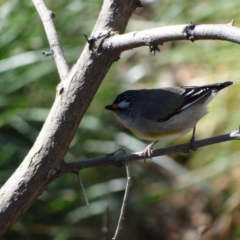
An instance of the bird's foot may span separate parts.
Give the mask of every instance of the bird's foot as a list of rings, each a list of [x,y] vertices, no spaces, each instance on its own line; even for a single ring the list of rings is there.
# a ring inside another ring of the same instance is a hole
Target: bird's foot
[[[193,129],[193,131],[191,139],[189,143],[188,149],[186,151],[188,154],[190,151],[191,150],[196,151],[197,149],[197,148],[195,144],[195,135],[196,125]]]
[[[151,159],[153,154],[153,146],[159,141],[155,141],[150,144],[141,152],[140,156],[144,157],[144,161],[146,164],[146,159]]]
[[[189,153],[192,149],[192,151],[196,151],[197,149],[197,148],[195,144],[195,139],[193,138],[192,137],[189,143],[188,148],[187,147],[186,153]]]
[[[195,139],[191,139],[190,143],[189,144],[189,150],[191,150],[196,151],[197,149],[196,145],[195,144]]]

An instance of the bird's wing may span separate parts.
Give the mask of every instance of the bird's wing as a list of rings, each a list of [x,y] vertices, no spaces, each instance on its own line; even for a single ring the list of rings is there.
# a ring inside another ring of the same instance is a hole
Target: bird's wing
[[[149,94],[143,94],[142,97],[143,100],[141,106],[142,115],[143,115],[145,119],[154,121],[158,121],[161,122],[166,121],[176,114],[177,114],[178,108],[179,110],[182,106],[184,102],[184,98],[180,93],[184,92],[184,90],[180,88],[175,88],[173,89],[168,88],[164,89],[157,89],[145,90],[150,92],[147,93]],[[135,108],[139,110],[139,107]],[[138,97],[141,97],[141,93],[140,96]]]
[[[161,94],[153,94],[148,101],[144,103],[145,107],[144,108],[144,116],[149,120],[153,120],[159,122],[164,122],[169,120],[169,119],[185,110],[202,99],[206,98],[211,94],[212,90],[206,87],[183,87],[179,88],[171,88],[161,89]]]
[[[200,87],[196,87],[194,86],[190,87],[186,86],[185,88],[184,86],[182,87],[185,91],[181,92],[183,93],[181,94],[184,99],[184,102],[178,112],[179,113],[191,106],[197,102],[205,98],[207,101],[208,96],[212,94],[213,89],[206,86]]]
[[[167,121],[174,116],[180,113],[193,105],[199,103],[206,105],[216,94],[220,90],[229,86],[233,84],[233,83],[229,81],[227,82],[206,85],[202,86],[183,86],[179,88],[169,88],[145,90],[149,92],[148,96],[143,103],[143,114],[145,118],[151,120],[161,122]]]

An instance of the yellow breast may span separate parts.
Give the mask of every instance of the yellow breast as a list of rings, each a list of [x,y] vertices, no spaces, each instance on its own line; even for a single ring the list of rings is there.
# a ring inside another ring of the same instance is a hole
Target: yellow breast
[[[149,132],[139,132],[134,129],[130,128],[128,129],[137,137],[141,139],[150,140],[150,141],[154,141],[162,139],[173,139],[178,137],[184,134],[186,132],[177,132],[161,133],[155,132],[157,133]]]

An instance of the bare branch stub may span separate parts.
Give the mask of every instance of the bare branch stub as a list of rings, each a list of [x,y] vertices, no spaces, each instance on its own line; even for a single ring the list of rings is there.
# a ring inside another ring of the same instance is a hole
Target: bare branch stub
[[[184,35],[191,41],[193,42],[195,41],[195,37],[194,30],[196,26],[197,25],[191,22],[190,24],[186,26],[183,30]]]
[[[42,54],[46,57],[53,56],[54,53],[53,50],[49,50],[51,51],[42,51]]]
[[[229,25],[234,26],[234,19],[232,19],[230,23],[229,24]]]
[[[160,48],[156,45],[152,44],[149,45],[150,52],[151,52],[154,57],[156,53],[156,51],[160,52]]]
[[[92,50],[93,48],[94,43],[96,40],[96,38],[92,36],[88,36],[85,34],[83,34],[87,41],[89,45],[89,49]]]
[[[230,133],[230,137],[233,137],[235,139],[240,140],[240,127],[237,127],[234,131]]]
[[[149,46],[150,53],[154,56],[155,56],[156,51],[160,52],[160,49],[157,44],[153,43],[155,42],[153,41],[151,36],[147,34],[148,35],[143,36],[145,37],[143,38],[146,45]],[[134,37],[136,34],[137,33],[134,33]]]
[[[89,45],[89,50],[93,51],[94,46],[97,40],[99,40],[101,44],[102,41],[104,41],[104,39],[110,36],[112,36],[116,34],[120,34],[118,32],[114,32],[110,30],[106,31],[104,31],[99,33],[95,36],[88,36],[85,34],[83,34],[87,41]]]
[[[50,16],[53,20],[56,16],[56,14],[54,12],[50,11]]]
[[[116,153],[121,152],[122,152],[125,156],[126,152],[124,148],[120,148],[110,153],[106,154],[106,156],[114,156]]]

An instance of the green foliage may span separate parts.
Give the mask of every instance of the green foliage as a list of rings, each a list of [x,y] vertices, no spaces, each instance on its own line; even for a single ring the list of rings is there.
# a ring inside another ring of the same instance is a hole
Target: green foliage
[[[239,89],[240,91],[238,45],[232,43],[208,40],[191,43],[190,41],[169,42],[160,47],[161,51],[154,58],[149,52],[148,48],[144,47],[123,53],[120,60],[113,65],[96,95],[82,122],[65,158],[66,162],[104,155],[122,146],[129,152],[142,150],[147,144],[133,137],[131,133],[118,123],[112,114],[104,110],[104,106],[112,102],[117,94],[127,89],[181,85],[199,85],[230,80],[235,84],[221,92],[210,105],[210,113],[198,123],[196,135],[198,139],[232,131],[239,125]],[[219,222],[230,219],[224,226],[230,226],[226,231],[218,230],[220,235],[226,235],[226,239],[239,239],[239,197],[235,196],[238,191],[240,166],[238,160],[239,152],[239,142],[229,142],[206,147],[190,154],[177,154],[170,157],[157,158],[144,164],[138,162],[130,163],[132,182],[122,229],[119,239],[173,239],[174,233],[178,236],[180,231],[190,234],[190,230],[195,231],[197,227],[209,220],[217,227],[221,226]],[[46,118],[55,96],[55,90],[59,80],[56,68],[51,57],[45,58],[40,52],[48,51],[49,47],[40,18],[30,1],[0,1],[0,150],[0,185],[4,184],[21,162],[33,144]],[[81,175],[90,203],[90,207],[85,207],[84,199],[76,177],[70,174],[61,177],[53,182],[39,198],[37,202],[22,217],[2,239],[101,239],[102,216],[109,205],[109,239],[113,236],[122,202],[126,174],[124,168],[104,167],[82,170]],[[144,8],[137,9],[130,21],[127,31],[135,31],[155,27],[189,23],[204,24],[212,23],[225,24],[235,19],[236,26],[240,26],[240,2],[236,0],[204,1],[172,1],[156,1]],[[86,42],[83,34],[90,34],[101,8],[102,1],[97,0],[85,1],[55,1],[47,0],[46,5],[56,14],[55,23],[68,62],[71,66],[79,56]],[[162,147],[187,141],[191,137],[187,136],[170,143],[159,143]],[[213,239],[213,233],[204,239]]]

